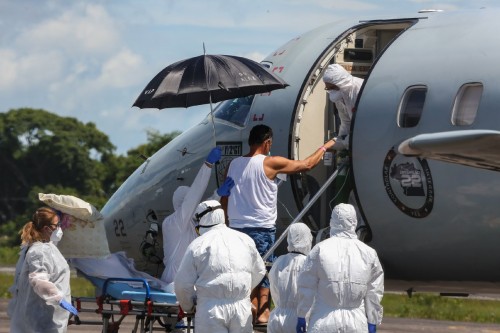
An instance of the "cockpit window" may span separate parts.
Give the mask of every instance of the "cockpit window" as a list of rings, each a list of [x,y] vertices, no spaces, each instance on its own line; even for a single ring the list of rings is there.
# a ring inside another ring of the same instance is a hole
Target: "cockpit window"
[[[427,90],[427,86],[412,86],[407,89],[404,94],[399,108],[398,115],[398,126],[405,128],[413,127],[417,125],[421,117],[425,102]]]
[[[477,113],[483,90],[483,85],[480,83],[467,83],[462,86],[459,91],[455,99],[452,113],[452,117],[451,121],[453,125],[460,126],[465,126],[473,124],[476,117]]]
[[[224,101],[219,104],[214,111],[214,118],[221,119],[233,123],[239,126],[244,126],[252,103],[254,96],[251,96],[238,98]]]

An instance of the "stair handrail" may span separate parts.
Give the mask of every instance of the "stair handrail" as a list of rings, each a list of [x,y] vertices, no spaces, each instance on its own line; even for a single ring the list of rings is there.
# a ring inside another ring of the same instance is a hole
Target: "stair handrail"
[[[287,227],[284,231],[262,258],[264,262],[270,257],[273,252],[279,245],[283,241],[287,234],[287,232],[291,225],[299,221],[305,214],[310,208],[318,199],[333,181],[341,170],[346,167],[347,163],[345,162],[339,164],[336,170],[327,180],[309,201],[295,218]]]

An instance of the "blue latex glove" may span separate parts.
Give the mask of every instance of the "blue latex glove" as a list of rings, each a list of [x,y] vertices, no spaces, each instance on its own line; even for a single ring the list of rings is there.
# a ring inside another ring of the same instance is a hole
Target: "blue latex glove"
[[[68,311],[72,314],[76,316],[78,315],[78,312],[76,308],[72,306],[73,305],[69,303],[63,299],[58,304],[64,309]]]
[[[217,194],[222,197],[223,196],[228,196],[230,195],[230,191],[234,186],[234,181],[231,177],[227,177],[223,184],[217,189]]]
[[[371,333],[376,333],[376,326],[377,325],[373,324],[368,323],[368,332]]]
[[[299,317],[298,318],[296,328],[296,333],[302,333],[306,332],[306,322],[305,318]]]
[[[208,156],[206,160],[209,164],[213,164],[219,161],[222,155],[222,152],[220,147],[216,147],[212,149]]]

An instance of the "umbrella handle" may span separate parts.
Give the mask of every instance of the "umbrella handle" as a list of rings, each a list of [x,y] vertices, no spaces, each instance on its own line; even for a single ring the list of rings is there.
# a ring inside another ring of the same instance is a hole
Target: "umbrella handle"
[[[217,144],[216,139],[216,135],[214,119],[213,108],[211,97],[211,95],[209,95],[210,109],[210,113],[212,126],[213,132],[214,148]]]
[[[209,82],[207,65],[206,60],[206,51],[204,41],[203,44],[203,48],[204,52],[203,56],[204,62],[205,76],[207,92],[209,93],[209,97],[210,111],[212,125],[213,133],[214,147],[217,145],[216,140],[215,124],[214,121],[213,108],[211,94],[209,90]]]

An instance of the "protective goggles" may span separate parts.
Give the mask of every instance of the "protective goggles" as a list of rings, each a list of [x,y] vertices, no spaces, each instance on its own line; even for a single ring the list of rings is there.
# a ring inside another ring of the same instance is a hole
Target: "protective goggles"
[[[209,228],[215,226],[220,223],[209,225],[199,225],[199,223],[202,217],[208,213],[217,209],[222,208],[221,204],[216,206],[210,207],[211,206],[208,207],[204,210],[199,213],[196,213],[193,218],[194,222],[198,224],[195,226],[195,230],[198,236],[199,234],[200,236],[199,229],[202,228]]]
[[[54,209],[53,209],[56,214],[58,217],[58,222],[54,224],[50,224],[51,227],[55,227],[57,228],[61,227],[63,218],[63,213],[61,211]]]

